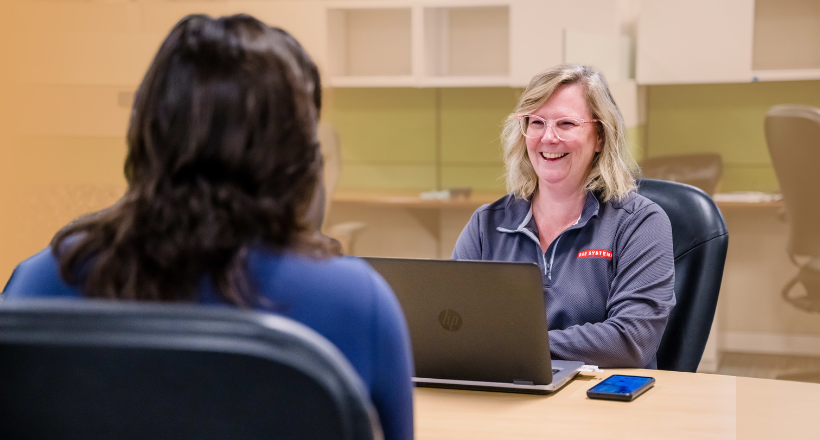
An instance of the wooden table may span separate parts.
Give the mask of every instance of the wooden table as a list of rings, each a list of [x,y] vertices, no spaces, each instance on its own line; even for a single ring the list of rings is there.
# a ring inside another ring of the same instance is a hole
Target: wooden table
[[[491,203],[506,195],[502,193],[472,193],[469,198],[433,199],[422,199],[418,192],[347,192],[341,191],[335,193],[332,199],[333,203],[340,203],[377,206],[390,206],[412,208],[471,208],[476,209],[482,205]]]
[[[357,245],[362,255],[373,255],[399,257],[410,255],[419,258],[432,258],[445,259],[449,258],[458,236],[474,211],[484,204],[490,204],[505,195],[499,192],[473,192],[469,198],[458,198],[439,200],[421,199],[419,192],[383,191],[338,191],[332,196],[333,206],[330,213],[341,211],[345,213],[339,218],[332,218],[337,222],[354,221],[367,223],[368,227],[367,237],[362,234]],[[406,249],[390,248],[380,243],[389,241],[388,230],[405,234],[412,234],[420,232],[433,239],[435,251],[426,254],[418,249],[403,253]],[[756,203],[732,202],[718,202],[718,207],[723,211],[738,211],[755,213],[782,209],[782,201]],[[399,211],[422,228],[414,230],[402,230],[396,227],[395,219],[386,222],[377,212]],[[384,236],[377,238],[369,235],[375,230],[381,230]]]
[[[333,194],[333,202],[338,203],[378,206],[392,206],[414,208],[471,208],[476,209],[482,205],[492,203],[505,195],[504,193],[490,192],[480,192],[474,193],[468,198],[459,198],[436,200],[422,199],[417,192],[410,192],[346,191],[341,191]],[[783,200],[776,201],[754,202],[722,201],[716,202],[720,209],[736,209],[741,208],[762,209],[778,209],[783,207]]]
[[[415,389],[415,423],[417,439],[469,440],[494,439],[653,439],[820,439],[820,384],[814,384],[716,375],[647,370],[608,370],[601,373],[583,373],[555,394],[545,396],[422,388]],[[586,391],[605,377],[616,373],[656,377],[656,385],[633,402],[593,400],[586,397]]]

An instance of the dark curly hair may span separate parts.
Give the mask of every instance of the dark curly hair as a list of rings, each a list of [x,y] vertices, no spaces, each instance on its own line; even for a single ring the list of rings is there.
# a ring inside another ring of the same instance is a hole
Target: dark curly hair
[[[317,68],[296,40],[281,29],[272,28],[245,14],[216,19],[194,14],[181,20],[165,39],[136,94],[128,135],[128,153],[124,168],[129,187],[121,200],[111,207],[76,220],[57,233],[52,242],[52,250],[59,261],[61,274],[68,283],[82,286],[87,297],[166,301],[192,301],[201,282],[209,278],[226,301],[246,307],[258,301],[245,267],[248,250],[258,247],[293,251],[317,257],[339,253],[332,241],[321,235],[308,214],[312,201],[320,194],[322,161],[317,136],[317,123],[322,91]]]

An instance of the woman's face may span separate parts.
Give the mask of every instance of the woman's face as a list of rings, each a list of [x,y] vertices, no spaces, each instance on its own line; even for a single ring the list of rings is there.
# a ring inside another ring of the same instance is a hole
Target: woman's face
[[[585,178],[592,162],[594,155],[602,150],[602,143],[597,133],[596,122],[591,122],[593,117],[584,96],[584,88],[580,83],[560,86],[546,102],[532,114],[542,117],[549,126],[541,137],[526,137],[526,141],[529,158],[539,179],[539,188],[569,191],[581,189],[585,182]],[[561,140],[556,136],[554,128],[555,120],[567,117],[588,121],[580,126],[577,137],[570,141]]]

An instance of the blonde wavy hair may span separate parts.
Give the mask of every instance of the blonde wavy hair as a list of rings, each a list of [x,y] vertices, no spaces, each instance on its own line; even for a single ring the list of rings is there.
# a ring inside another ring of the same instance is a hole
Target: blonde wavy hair
[[[526,140],[519,127],[518,115],[532,113],[542,106],[560,86],[578,83],[584,86],[586,100],[594,118],[599,120],[601,124],[596,124],[599,136],[602,140],[602,151],[594,156],[585,184],[585,190],[599,193],[603,201],[623,199],[629,192],[636,189],[635,178],[637,167],[628,149],[625,134],[625,122],[609,90],[604,76],[598,71],[591,67],[574,64],[566,64],[557,66],[535,76],[522,94],[514,112],[507,117],[502,135],[503,155],[505,161],[507,190],[517,198],[527,199],[534,195],[538,187],[538,177],[528,157]]]

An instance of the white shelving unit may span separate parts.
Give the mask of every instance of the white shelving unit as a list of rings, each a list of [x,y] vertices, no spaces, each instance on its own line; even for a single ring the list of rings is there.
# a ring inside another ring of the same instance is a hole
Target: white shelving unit
[[[641,4],[638,26],[636,78],[639,84],[673,84],[811,80],[820,80],[820,10],[817,0],[723,0],[718,2],[707,0],[668,2],[645,0]]]
[[[352,79],[369,78],[382,82],[393,78],[402,84],[414,76],[413,67],[413,43],[412,34],[413,10],[409,7],[385,7],[380,4],[378,8],[366,7],[329,8],[327,12],[328,46],[328,69],[331,77]]]
[[[752,80],[752,44],[754,13],[754,0],[724,0],[718,1],[706,0],[668,1],[644,0],[641,5],[637,36],[636,77],[639,84],[676,84],[697,83],[748,82]]]
[[[573,29],[564,29],[564,62],[588,65],[593,65],[603,73],[609,82],[626,81],[634,78],[634,47],[631,37],[623,35],[607,35],[595,33],[577,31]]]
[[[569,7],[560,0],[383,0],[366,2],[326,1],[327,43],[327,61],[330,85],[336,87],[436,87],[525,86],[534,74],[564,61],[564,30],[570,28],[582,33],[594,33],[618,42],[619,26],[616,19],[617,0],[578,0]],[[612,64],[602,58],[591,64]],[[631,73],[631,66],[618,67]],[[605,51],[598,51],[598,55],[611,56]]]
[[[782,69],[778,70],[756,70],[752,71],[753,81],[787,81],[810,80],[820,80],[820,69]]]
[[[424,79],[440,78],[509,77],[510,69],[510,55],[509,51],[510,35],[509,5],[502,6],[456,7],[443,7],[423,8],[424,48]]]
[[[770,0],[755,0],[755,9],[752,68],[753,80],[763,81],[820,80],[820,4],[815,0],[790,0],[786,5],[782,1]]]
[[[327,15],[328,61],[331,86],[337,87],[399,87],[510,86],[510,5],[505,3],[471,5],[467,3],[441,6],[441,2],[429,3],[374,2],[349,4],[328,3]]]

